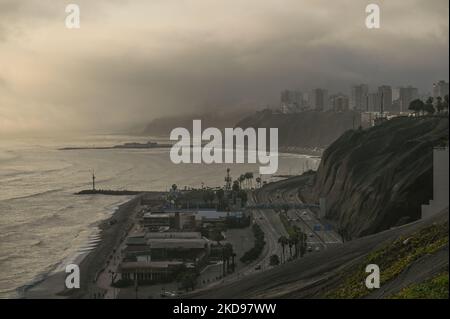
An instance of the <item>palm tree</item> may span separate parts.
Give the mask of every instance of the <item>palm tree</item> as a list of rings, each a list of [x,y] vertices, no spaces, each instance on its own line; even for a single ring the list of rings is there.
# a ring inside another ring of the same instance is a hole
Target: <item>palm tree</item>
[[[249,176],[247,171],[244,175],[243,173],[244,184],[245,188],[248,188],[248,180]]]
[[[297,230],[293,236],[291,236],[291,239],[295,249],[294,250],[294,258],[298,258],[299,248],[298,246],[299,242],[299,233]]]
[[[278,239],[278,243],[281,244],[282,248],[282,263],[286,262],[285,261],[285,248],[288,243],[288,239],[284,236],[282,236]]]
[[[301,232],[299,236],[300,250],[300,257],[303,257],[306,252],[307,244],[307,235],[305,233]]]
[[[448,111],[449,105],[449,96],[447,95],[444,96],[443,105],[443,109]]]
[[[232,260],[232,272],[236,271],[235,270],[235,258],[237,255],[237,254],[233,252],[231,256]]]
[[[248,176],[250,183],[250,188],[253,188],[253,181],[254,175],[251,171],[250,173],[249,171]]]
[[[261,187],[261,177],[258,177],[256,178],[257,188],[259,188]]]
[[[241,190],[242,188],[242,184],[246,178],[244,174],[241,174],[238,180],[239,180],[239,184]]]
[[[428,113],[429,114],[433,114],[435,113],[435,109],[433,103],[434,100],[433,97],[429,97],[425,103],[424,107],[424,111]]]
[[[442,97],[438,96],[437,98],[436,96],[436,109],[438,113],[441,113],[443,109],[443,101]]]
[[[229,273],[230,259],[232,257],[233,253],[233,247],[230,243],[226,243],[224,247],[224,255],[226,262],[226,273]]]
[[[292,248],[294,244],[292,237],[289,237],[288,239],[288,243],[290,255],[291,260],[293,256],[292,253]]]

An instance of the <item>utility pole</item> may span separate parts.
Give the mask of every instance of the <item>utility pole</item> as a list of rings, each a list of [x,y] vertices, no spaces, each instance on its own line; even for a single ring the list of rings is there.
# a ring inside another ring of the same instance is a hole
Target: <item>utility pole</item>
[[[92,190],[95,191],[95,171],[93,171],[92,174]]]
[[[226,192],[227,191],[231,190],[231,181],[230,172],[230,168],[227,168],[227,176],[225,178],[226,183],[225,188]]]

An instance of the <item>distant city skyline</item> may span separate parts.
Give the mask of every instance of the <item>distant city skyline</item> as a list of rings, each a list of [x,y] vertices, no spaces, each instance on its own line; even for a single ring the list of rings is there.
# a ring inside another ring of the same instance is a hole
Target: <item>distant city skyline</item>
[[[285,89],[281,92],[280,105],[282,112],[293,112],[307,110],[313,110],[326,111],[330,110],[341,111],[350,110],[374,112],[378,112],[382,110],[388,112],[409,112],[409,104],[416,99],[425,99],[429,97],[435,98],[440,97],[442,98],[449,94],[449,82],[442,80],[432,83],[432,90],[428,92],[422,92],[417,88],[410,85],[406,85],[394,87],[386,84],[372,87],[365,83],[351,86],[348,91],[340,92],[330,92],[325,88],[316,88],[306,93],[300,89]]]

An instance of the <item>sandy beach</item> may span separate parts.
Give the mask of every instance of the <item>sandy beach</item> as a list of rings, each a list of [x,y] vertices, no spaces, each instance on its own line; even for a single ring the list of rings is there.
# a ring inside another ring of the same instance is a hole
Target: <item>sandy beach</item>
[[[138,195],[129,201],[119,206],[113,215],[99,224],[101,239],[98,246],[93,250],[79,257],[78,259],[80,270],[80,289],[67,290],[65,287],[66,272],[58,272],[50,275],[35,285],[24,290],[22,297],[26,299],[67,298],[93,298],[104,293],[100,289],[96,287],[95,281],[98,276],[105,268],[109,259],[113,252],[120,244],[124,240],[127,233],[134,224],[136,215],[143,195]],[[156,197],[162,194],[157,192],[144,193],[147,196]]]

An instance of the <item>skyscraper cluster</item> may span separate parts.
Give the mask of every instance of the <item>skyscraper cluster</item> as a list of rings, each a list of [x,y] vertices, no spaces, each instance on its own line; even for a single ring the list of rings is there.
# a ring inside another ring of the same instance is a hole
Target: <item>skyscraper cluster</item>
[[[375,90],[371,91],[368,84],[358,84],[351,86],[349,96],[343,93],[333,94],[329,95],[328,90],[324,88],[315,88],[308,93],[304,93],[300,90],[285,90],[281,92],[281,111],[284,113],[293,113],[307,110],[326,111],[333,111],[338,112],[352,110],[362,112],[393,113],[404,113],[409,112],[409,105],[414,99],[430,97],[430,94],[420,95],[418,88],[411,86],[403,86],[394,88],[389,85],[380,85]],[[449,83],[443,80],[433,83],[431,97],[444,97],[448,95]]]

